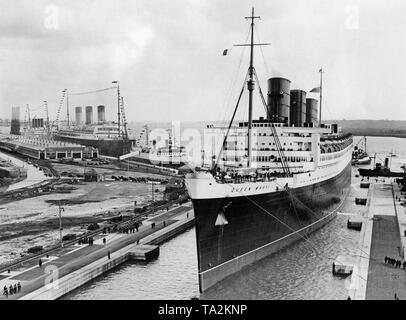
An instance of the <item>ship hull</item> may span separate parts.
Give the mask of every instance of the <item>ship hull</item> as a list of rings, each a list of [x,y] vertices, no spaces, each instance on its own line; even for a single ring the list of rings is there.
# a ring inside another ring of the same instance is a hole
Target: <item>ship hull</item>
[[[130,153],[133,145],[133,140],[129,139],[130,140],[116,139],[87,139],[83,138],[66,136],[62,135],[55,134],[54,136],[55,140],[69,142],[87,146],[91,146],[99,149],[99,154],[112,157],[118,157],[125,154]]]
[[[293,189],[288,192],[284,190],[258,195],[235,197],[231,199],[219,198],[215,199],[194,199],[193,203],[196,220],[196,231],[198,255],[200,292],[204,291],[226,277],[238,271],[242,268],[271,254],[291,244],[318,229],[333,219],[348,193],[351,185],[351,164],[349,163],[337,176],[321,182]],[[224,210],[225,224],[215,226],[219,213],[225,205],[229,204],[231,200],[231,204]]]

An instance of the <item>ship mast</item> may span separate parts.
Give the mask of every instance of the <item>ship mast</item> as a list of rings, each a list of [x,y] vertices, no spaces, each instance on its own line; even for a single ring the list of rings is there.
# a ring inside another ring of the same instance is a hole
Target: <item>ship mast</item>
[[[251,16],[244,18],[247,19],[251,19],[251,23],[250,30],[251,35],[250,44],[236,44],[232,46],[241,47],[250,46],[250,63],[248,71],[247,89],[249,90],[249,97],[248,120],[248,145],[247,143],[248,154],[247,167],[250,167],[251,163],[252,151],[252,121],[253,99],[253,91],[255,87],[254,76],[256,76],[256,72],[253,64],[254,52],[254,46],[271,45],[268,43],[260,43],[254,44],[254,19],[260,19],[260,17],[254,15],[254,8],[252,8]],[[213,165],[213,172],[215,172],[219,158],[222,153],[233,121],[241,99],[241,97],[245,88],[245,83],[239,96],[233,115],[231,120],[226,134],[224,138],[222,146],[216,161]]]
[[[248,120],[248,156],[247,167],[250,167],[252,154],[252,121],[253,99],[253,91],[255,87],[254,80],[254,68],[253,63],[254,55],[253,57],[254,39],[254,19],[259,19],[259,16],[254,16],[254,8],[252,8],[252,13],[250,17],[245,17],[246,20],[251,19],[251,31],[250,54],[249,78],[247,82],[247,88],[249,92],[249,97]]]
[[[324,72],[323,72],[322,68],[319,70],[320,74],[320,102],[319,119],[319,125],[321,128],[321,124],[322,108],[322,76]]]
[[[117,84],[117,91],[118,101],[117,105],[118,105],[117,109],[117,113],[118,131],[118,137],[122,136],[121,135],[120,126],[120,101],[121,103],[120,94],[119,82],[120,81],[116,80],[111,82],[114,84]]]

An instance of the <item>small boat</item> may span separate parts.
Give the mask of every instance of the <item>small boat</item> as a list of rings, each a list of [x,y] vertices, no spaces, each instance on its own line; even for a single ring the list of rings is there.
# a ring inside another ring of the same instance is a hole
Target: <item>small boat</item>
[[[394,172],[390,170],[388,166],[389,160],[389,158],[385,158],[385,164],[383,165],[380,163],[376,163],[376,165],[374,169],[368,169],[360,168],[358,169],[359,173],[362,176],[375,177],[404,177],[406,171],[402,172]]]
[[[352,154],[352,165],[361,165],[370,164],[371,162],[371,156],[370,158],[366,151],[366,136],[365,136],[354,146],[354,150]],[[361,142],[363,142],[363,148],[362,148],[357,145]]]

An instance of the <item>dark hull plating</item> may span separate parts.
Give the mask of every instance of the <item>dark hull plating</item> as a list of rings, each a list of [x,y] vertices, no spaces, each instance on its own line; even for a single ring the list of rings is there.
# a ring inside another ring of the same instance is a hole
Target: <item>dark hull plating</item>
[[[286,191],[282,191],[266,194],[247,197],[243,196],[226,200],[222,198],[215,199],[193,200],[196,223],[200,291],[202,292],[223,278],[239,270],[246,265],[255,261],[286,246],[319,228],[333,218],[332,212],[340,206],[348,193],[351,182],[351,163],[337,176],[323,182],[291,190],[292,196]],[[223,205],[231,200],[231,205],[226,209],[225,214],[228,224],[221,226],[215,226],[216,219]]]
[[[56,140],[70,142],[82,145],[98,148],[100,154],[105,156],[118,157],[125,154],[131,152],[133,140],[126,140],[122,139],[112,140],[95,140],[80,138],[66,136],[54,134],[55,141]]]

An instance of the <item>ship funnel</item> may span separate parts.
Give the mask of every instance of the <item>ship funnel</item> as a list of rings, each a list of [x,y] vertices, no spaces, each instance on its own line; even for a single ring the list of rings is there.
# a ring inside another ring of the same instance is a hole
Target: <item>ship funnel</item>
[[[267,112],[268,110],[267,118],[274,122],[278,122],[289,123],[290,111],[289,112],[290,104],[290,80],[283,78],[270,78],[268,81],[267,106]]]
[[[306,101],[306,118],[305,123],[307,123],[309,127],[310,125],[311,122],[315,127],[317,126],[318,118],[318,100],[317,100],[313,98],[307,98]]]
[[[105,122],[105,106],[103,105],[99,105],[97,108],[98,122],[101,123]]]
[[[75,115],[76,125],[81,125],[82,123],[82,107],[76,107],[75,110]]]
[[[86,125],[91,124],[92,124],[93,114],[93,110],[92,106],[86,106],[85,110],[86,114],[86,123],[85,123]]]
[[[301,127],[303,126],[305,121],[306,121],[306,92],[302,90],[291,90],[290,93],[290,125],[293,126],[297,127]]]
[[[43,128],[44,126],[44,119],[42,118],[35,118],[33,119],[32,120],[32,128]]]

